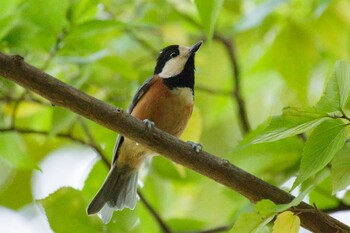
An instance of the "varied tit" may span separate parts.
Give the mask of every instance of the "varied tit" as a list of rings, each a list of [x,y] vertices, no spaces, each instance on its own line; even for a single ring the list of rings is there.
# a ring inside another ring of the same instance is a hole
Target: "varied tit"
[[[136,93],[129,107],[128,112],[133,116],[145,122],[148,127],[155,126],[164,131],[177,137],[182,134],[192,113],[194,97],[195,67],[194,60],[195,54],[202,44],[202,40],[192,46],[188,47],[176,45],[172,45],[165,48],[159,54],[153,76],[146,80]],[[117,139],[114,151],[114,156],[109,174],[98,192],[88,207],[87,212],[89,215],[99,213],[104,223],[108,223],[112,216],[114,210],[121,210],[125,208],[135,209],[137,197],[137,190],[138,170],[147,157],[151,156],[155,153],[148,149],[129,139],[119,135]],[[198,149],[197,145],[193,143],[194,149]]]

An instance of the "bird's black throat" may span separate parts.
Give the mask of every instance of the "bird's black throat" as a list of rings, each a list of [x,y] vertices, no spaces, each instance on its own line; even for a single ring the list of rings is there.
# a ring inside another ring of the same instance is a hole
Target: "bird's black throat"
[[[194,58],[194,54],[188,58],[188,59],[182,72],[179,74],[175,76],[168,78],[163,79],[164,84],[171,90],[177,88],[186,87],[191,89],[193,94],[194,92],[194,87],[195,79],[194,75],[195,69]]]

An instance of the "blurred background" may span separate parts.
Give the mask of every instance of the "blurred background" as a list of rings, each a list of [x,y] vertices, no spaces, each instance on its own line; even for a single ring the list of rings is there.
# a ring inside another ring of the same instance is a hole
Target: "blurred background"
[[[110,104],[126,109],[135,92],[145,79],[152,75],[157,55],[162,48],[171,44],[191,45],[200,40],[206,40],[196,56],[195,110],[182,140],[201,141],[205,150],[230,161],[236,165],[274,185],[289,189],[291,184],[290,180],[298,170],[303,142],[295,137],[275,142],[241,147],[238,143],[271,116],[279,114],[287,106],[310,106],[318,101],[336,60],[350,61],[350,0],[219,0],[215,1],[159,0],[2,0],[0,4],[0,51],[7,54],[20,54],[30,64],[89,94]],[[96,217],[86,217],[85,207],[99,188],[107,174],[116,137],[116,133],[50,103],[39,96],[4,79],[0,79],[0,232],[166,232],[155,217],[159,217],[174,232],[195,232],[223,226],[226,232],[242,212],[251,210],[252,206],[247,199],[217,183],[159,156],[143,169],[141,193],[146,200],[138,203],[134,211],[127,210],[115,213],[110,225],[105,225]],[[314,189],[305,199],[325,212],[336,213],[336,217],[350,220],[349,216],[337,210],[350,209],[350,196],[344,191],[333,195],[329,177]],[[154,209],[156,215],[146,206],[145,201]],[[265,233],[272,228],[267,225]]]

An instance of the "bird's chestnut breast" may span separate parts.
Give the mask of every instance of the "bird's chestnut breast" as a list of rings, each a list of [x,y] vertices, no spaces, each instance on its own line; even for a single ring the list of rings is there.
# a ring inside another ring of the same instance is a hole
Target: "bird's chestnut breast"
[[[142,120],[148,119],[154,122],[157,127],[175,136],[180,136],[184,130],[189,119],[191,115],[193,107],[193,96],[191,88],[178,88],[170,89],[164,85],[162,79],[156,77],[156,79],[150,88],[139,101],[133,110],[131,114],[132,115]]]

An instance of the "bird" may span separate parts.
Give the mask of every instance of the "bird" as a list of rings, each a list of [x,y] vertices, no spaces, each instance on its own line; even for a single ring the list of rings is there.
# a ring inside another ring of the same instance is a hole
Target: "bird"
[[[194,101],[195,67],[195,54],[201,46],[203,41],[200,41],[189,47],[178,45],[170,45],[161,50],[158,56],[153,75],[142,84],[134,96],[128,109],[128,113],[144,122],[149,129],[156,127],[176,137],[180,137],[184,130],[192,113]],[[87,208],[87,215],[98,214],[105,224],[109,222],[115,210],[121,210],[125,208],[134,209],[136,205],[137,198],[138,170],[146,159],[154,155],[155,153],[132,140],[120,135],[118,135],[114,149],[114,154],[110,170],[103,184]],[[197,143],[189,142],[193,148],[197,151],[201,150],[201,144]]]

